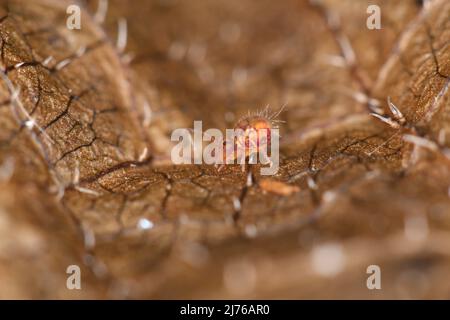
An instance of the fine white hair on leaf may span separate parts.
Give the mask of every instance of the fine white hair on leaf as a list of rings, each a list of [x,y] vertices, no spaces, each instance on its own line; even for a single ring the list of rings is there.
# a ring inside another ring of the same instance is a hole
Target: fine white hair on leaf
[[[322,202],[326,204],[328,204],[334,202],[337,198],[337,192],[332,190],[327,190],[329,191],[325,191],[322,196]]]
[[[446,134],[445,129],[440,129],[438,137],[438,141],[440,145],[445,145],[446,141]]]
[[[375,113],[382,115],[386,113],[385,112],[381,106],[381,104],[379,100],[373,98],[369,98],[367,104],[370,110]]]
[[[365,174],[364,177],[367,180],[371,180],[381,175],[381,171],[377,169],[370,171]]]
[[[56,191],[56,197],[57,201],[61,201],[63,198],[65,194],[65,187],[61,184],[59,184],[55,187],[57,188]]]
[[[448,148],[444,148],[442,151],[442,152],[446,158],[450,160],[450,149]]]
[[[369,104],[374,105],[372,106],[380,107],[381,104],[380,101],[374,98],[369,98]]]
[[[101,195],[97,192],[97,191],[82,187],[78,186],[75,186],[75,189],[80,192],[83,193],[95,196],[97,197]]]
[[[5,71],[0,70],[0,76],[5,82],[11,95],[11,105],[10,103],[12,113],[18,123],[21,125],[24,121],[21,117],[25,117],[25,126],[28,121],[28,125],[33,124],[32,128],[36,127],[41,133],[44,137],[46,139],[51,143],[53,143],[53,141],[45,132],[40,126],[35,123],[35,121],[27,111],[23,105],[19,97],[20,93],[20,89],[16,89],[9,78],[4,72]]]
[[[86,46],[83,46],[79,47],[75,54],[77,56],[75,57],[80,57],[84,55],[87,49],[87,47]]]
[[[394,134],[389,138],[378,146],[373,150],[370,152],[366,152],[366,155],[371,156],[371,155],[379,150],[384,146],[388,144],[393,138],[399,135],[399,132],[398,132]]]
[[[118,31],[117,42],[116,46],[119,52],[121,53],[124,51],[127,44],[127,20],[124,18],[120,18],[118,21]]]
[[[131,52],[129,53],[127,53],[122,56],[122,60],[124,64],[130,64],[133,60],[135,58],[135,54]]]
[[[293,182],[299,179],[308,174],[308,171],[302,171],[302,172],[295,174],[289,178],[288,182]]]
[[[49,63],[53,60],[53,56],[48,56],[42,63],[43,66],[48,66]]]
[[[363,92],[345,89],[344,90],[345,93],[351,96],[351,98],[359,103],[367,105],[367,106],[371,112],[381,115],[385,115],[385,111],[381,108],[381,104],[379,100],[376,99],[369,96]]]
[[[58,202],[62,200],[65,194],[65,192],[67,185],[61,181],[63,180],[56,170],[51,169],[50,171],[50,175],[52,179],[53,183],[49,188],[49,191],[53,194],[55,194],[55,197]]]
[[[400,128],[400,124],[396,122],[391,119],[380,115],[376,113],[370,113],[370,115],[378,119],[387,124],[391,127],[395,129],[399,129]]]
[[[84,242],[85,248],[89,249],[93,249],[94,248],[96,243],[96,239],[95,234],[91,228],[86,225],[82,224],[82,229],[84,237]]]
[[[368,107],[372,113],[379,114],[377,115],[382,115],[384,114],[384,110],[380,107],[376,105],[372,104],[369,100]]]
[[[147,127],[148,126],[150,125],[152,118],[152,111],[150,106],[147,100],[145,102],[144,100],[143,109],[144,116],[143,119],[143,125]]]
[[[387,98],[387,99],[390,110],[395,119],[396,119],[402,122],[405,122],[404,116],[403,115],[399,109],[392,103],[390,97]]]
[[[409,134],[404,134],[403,136],[403,140],[405,141],[413,144],[433,151],[437,151],[439,149],[438,148],[437,144],[432,141],[425,138]]]
[[[408,158],[404,157],[406,164],[405,162],[404,168],[415,165],[420,159],[420,152],[421,146],[417,145],[418,144],[413,144],[413,146],[411,154],[408,160]]]
[[[9,181],[9,180],[12,176],[14,172],[14,166],[15,168],[14,159],[11,157],[9,157],[5,159],[3,163],[0,164],[0,181]]]
[[[368,103],[369,99],[367,95],[365,93],[358,91],[354,91],[356,92],[352,92],[351,95],[354,100],[360,103]]]
[[[78,185],[80,177],[79,163],[77,160],[74,171],[73,183],[74,185]]]
[[[235,211],[240,211],[241,209],[241,200],[240,202],[239,198],[235,197],[233,197],[233,206]]]
[[[102,24],[105,20],[107,14],[108,6],[108,0],[99,0],[97,10],[94,16],[94,19],[97,23]]]
[[[16,89],[17,88],[12,87],[11,97],[11,101],[15,101],[19,100],[20,90],[20,88]]]
[[[341,49],[343,55],[346,61],[348,66],[354,66],[356,62],[356,57],[350,42],[347,37],[343,35],[338,35],[337,40]]]
[[[253,180],[251,172],[250,171],[247,175],[246,185],[247,187],[251,187],[253,184]]]
[[[145,147],[140,155],[138,160],[141,162],[146,159],[146,158],[148,154],[148,149],[149,148]]]
[[[439,109],[441,107],[439,107],[443,97],[444,97],[450,86],[450,77],[448,77],[446,82],[441,89],[437,95],[433,99],[431,104],[428,108],[428,110],[425,115],[423,120],[421,121],[430,122],[433,117]]]
[[[256,225],[252,224],[249,224],[245,226],[244,231],[245,235],[250,238],[255,238],[257,236],[258,230]]]
[[[317,184],[316,183],[312,177],[311,176],[307,176],[307,184],[309,188],[313,190],[317,190],[318,188]]]
[[[14,67],[15,69],[19,68],[25,64],[25,62],[21,62],[14,65]]]
[[[326,15],[327,23],[328,25],[331,29],[336,30],[341,27],[341,19],[338,13],[337,12],[328,10],[327,12],[326,10]],[[322,5],[322,3],[318,2],[313,5]]]
[[[67,66],[69,63],[70,65],[71,59],[69,58],[67,58],[57,63],[55,67],[56,70],[60,70]]]
[[[327,54],[329,55],[324,55],[323,58],[324,62],[329,65],[340,68],[343,68],[347,66],[346,60],[342,56],[338,55],[333,55]]]

